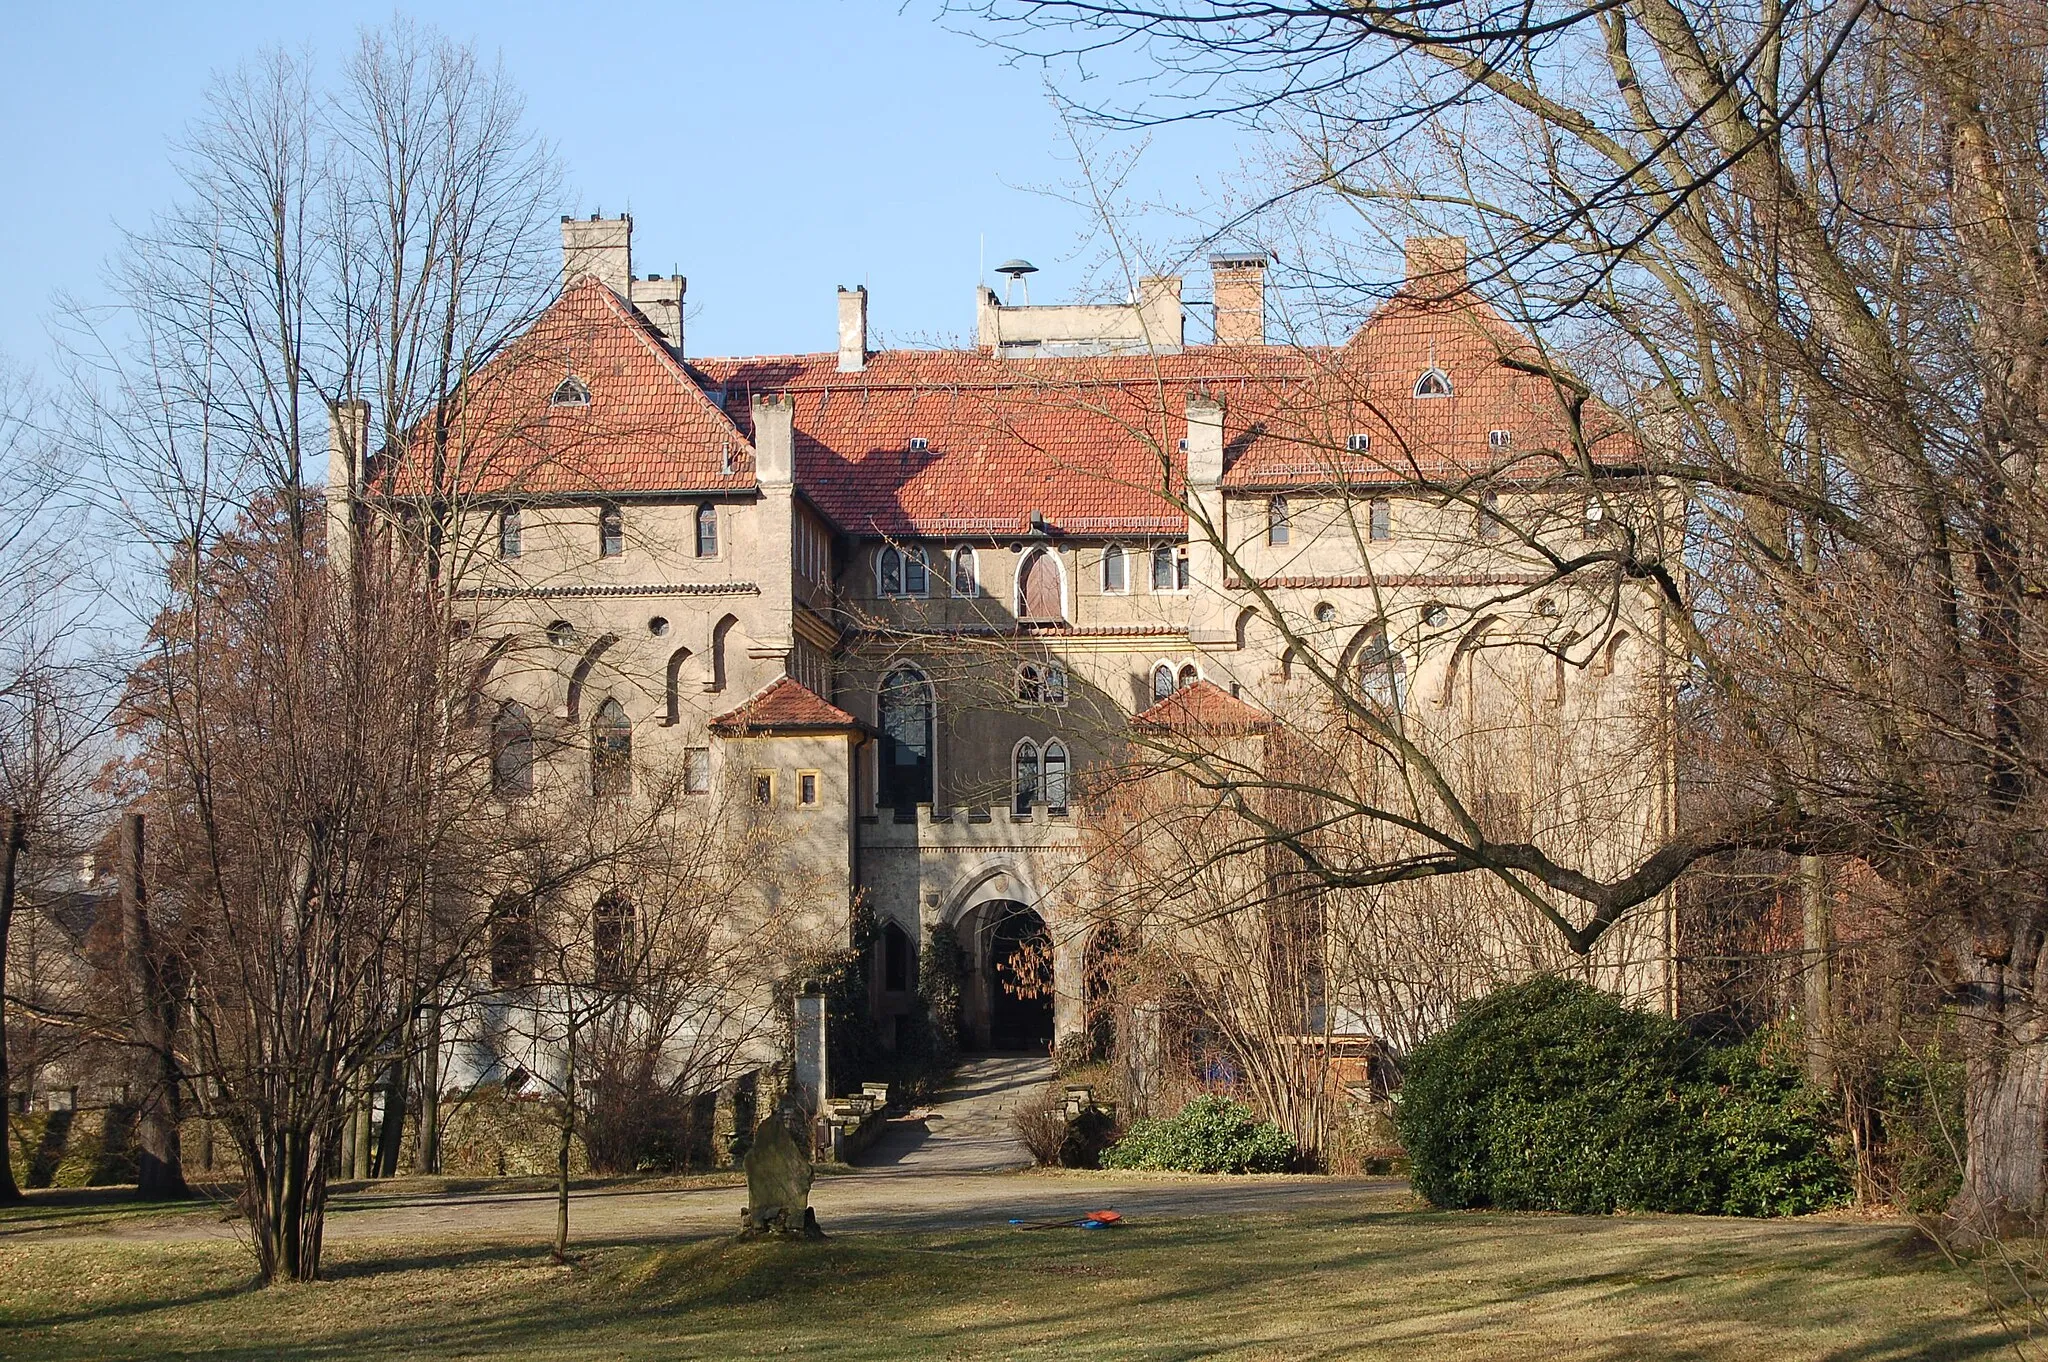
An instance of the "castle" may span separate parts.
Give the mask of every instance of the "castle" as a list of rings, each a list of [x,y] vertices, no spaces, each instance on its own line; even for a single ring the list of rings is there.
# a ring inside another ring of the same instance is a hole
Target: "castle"
[[[807,874],[805,911],[830,927],[862,894],[882,925],[871,1003],[884,1025],[912,1009],[918,946],[935,926],[951,927],[967,956],[962,1036],[976,1046],[1034,1047],[1082,1029],[1090,916],[1083,779],[1134,731],[1241,732],[1313,702],[1319,678],[1350,676],[1417,722],[1497,735],[1473,802],[1495,837],[1541,831],[1563,816],[1597,827],[1592,858],[1621,864],[1675,819],[1666,663],[1655,609],[1623,584],[1603,603],[1549,590],[1551,553],[1598,544],[1626,516],[1671,523],[1629,432],[1582,398],[1468,283],[1461,240],[1412,239],[1402,285],[1340,346],[1269,344],[1264,255],[1212,258],[1213,326],[1195,343],[1180,278],[1141,278],[1122,304],[1016,304],[978,285],[972,349],[872,349],[866,289],[837,291],[837,349],[767,357],[702,358],[684,347],[684,280],[634,274],[630,219],[563,219],[563,288],[551,307],[458,394],[452,478],[466,492],[462,576],[474,607],[495,783],[506,800],[630,795],[636,764],[672,765],[690,796],[744,801],[779,821]],[[1668,909],[1657,909],[1608,963],[1618,987],[1673,1007]],[[1017,998],[996,982],[1004,958],[1037,942],[1051,954],[1051,997]],[[335,441],[329,487],[367,494],[358,429]],[[1380,1029],[1364,1007],[1323,1021],[1337,1033]]]

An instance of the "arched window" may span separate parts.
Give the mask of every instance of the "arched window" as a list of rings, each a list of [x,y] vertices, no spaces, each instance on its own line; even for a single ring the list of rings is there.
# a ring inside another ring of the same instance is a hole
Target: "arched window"
[[[1044,670],[1041,697],[1044,704],[1051,706],[1066,706],[1068,699],[1068,676],[1063,666],[1057,663],[1047,664]]]
[[[665,702],[664,724],[672,726],[678,724],[681,718],[681,680],[684,667],[691,655],[691,651],[686,647],[676,649],[669,658],[666,669]]]
[[[573,625],[566,620],[558,619],[551,622],[546,628],[546,637],[551,645],[560,648],[566,648],[574,645],[577,640],[577,633]]]
[[[591,789],[594,796],[616,798],[629,794],[631,787],[632,730],[622,705],[614,698],[607,698],[597,709],[591,722]]]
[[[624,541],[622,509],[616,505],[604,505],[599,510],[600,557],[622,556]]]
[[[1017,588],[1017,615],[1020,620],[1053,621],[1064,619],[1062,570],[1056,554],[1043,548],[1034,550],[1025,557],[1019,569]]]
[[[1128,574],[1126,552],[1122,546],[1112,544],[1105,549],[1102,560],[1102,590],[1108,594],[1125,593],[1128,589]]]
[[[1042,788],[1044,801],[1053,816],[1065,816],[1068,804],[1068,754],[1063,744],[1054,740],[1044,747],[1042,757]]]
[[[492,783],[494,792],[503,798],[523,798],[531,795],[533,790],[533,726],[525,708],[515,700],[507,700],[499,708],[493,720],[491,733]]]
[[[972,547],[963,545],[956,549],[952,557],[952,588],[954,596],[973,597],[979,595],[977,555]]]
[[[893,920],[883,925],[881,940],[884,991],[891,993],[907,993],[916,986],[916,959],[909,934]]]
[[[1176,688],[1184,688],[1194,685],[1200,678],[1199,671],[1193,663],[1182,665],[1176,677]]]
[[[624,989],[631,979],[634,945],[634,911],[630,899],[615,890],[600,896],[594,907],[592,922],[592,953],[593,981],[598,988]]]
[[[549,401],[550,406],[588,406],[591,401],[591,395],[587,386],[579,379],[572,375],[563,379],[552,391]]]
[[[900,810],[933,801],[934,779],[934,701],[927,678],[913,668],[901,667],[889,673],[878,694],[878,716],[881,739],[878,745],[878,804]]]
[[[498,550],[500,559],[515,559],[521,556],[523,549],[523,520],[521,508],[517,506],[507,506],[500,510],[498,524]]]
[[[1017,668],[1017,681],[1016,692],[1018,701],[1023,704],[1034,705],[1041,703],[1043,686],[1041,669],[1036,664],[1024,663]]]
[[[699,507],[696,514],[696,556],[702,558],[716,558],[719,554],[719,534],[718,509],[715,504],[706,504]]]
[[[1430,367],[1418,378],[1413,389],[1413,395],[1417,398],[1447,398],[1452,396],[1452,385],[1448,374],[1440,368]]]
[[[1268,506],[1268,544],[1275,546],[1283,546],[1289,544],[1290,534],[1289,503],[1285,497],[1276,496],[1270,499]]]
[[[1035,743],[1027,738],[1018,744],[1013,755],[1013,810],[1018,815],[1028,814],[1040,799],[1040,753]]]
[[[908,596],[925,596],[929,588],[927,562],[923,549],[912,548],[903,551],[903,593]]]
[[[1175,691],[1175,677],[1172,665],[1165,663],[1160,663],[1153,668],[1151,683],[1152,698],[1155,703],[1167,698]]]
[[[707,689],[715,692],[724,690],[728,679],[728,642],[731,631],[737,624],[736,616],[726,615],[714,626],[710,638],[710,676]]]
[[[1359,692],[1362,698],[1377,709],[1390,713],[1401,711],[1406,703],[1406,673],[1404,660],[1390,645],[1383,630],[1376,630],[1361,648],[1355,665]]]
[[[524,895],[504,894],[494,902],[489,922],[490,980],[494,988],[521,987],[532,983],[538,945],[533,899]]]
[[[890,597],[901,595],[903,588],[903,566],[901,553],[892,546],[885,546],[880,550],[877,568],[877,591],[879,596]]]

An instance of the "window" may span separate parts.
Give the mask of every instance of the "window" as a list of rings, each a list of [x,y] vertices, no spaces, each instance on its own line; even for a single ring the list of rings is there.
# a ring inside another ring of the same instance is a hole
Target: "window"
[[[1018,744],[1013,757],[1013,810],[1019,816],[1029,814],[1040,797],[1040,755],[1036,744],[1027,738]]]
[[[885,547],[879,552],[876,578],[878,595],[885,597],[900,595],[902,590],[902,560],[900,552],[892,547]]]
[[[1042,702],[1050,706],[1063,707],[1068,703],[1068,680],[1066,671],[1062,665],[1055,663],[1045,667],[1042,692]]]
[[[1367,703],[1384,712],[1397,712],[1405,707],[1406,695],[1405,664],[1399,653],[1392,649],[1383,630],[1376,630],[1361,649],[1356,663],[1357,683],[1360,695]]]
[[[1170,664],[1160,663],[1153,668],[1151,683],[1152,698],[1155,703],[1166,699],[1175,691],[1174,671]]]
[[[882,931],[883,987],[885,992],[902,993],[909,992],[914,985],[915,958],[909,934],[900,926],[892,921],[885,924]]]
[[[1338,612],[1333,604],[1324,601],[1316,606],[1314,612],[1314,617],[1317,622],[1325,624],[1335,623],[1338,617]]]
[[[1431,367],[1420,376],[1414,385],[1413,394],[1416,398],[1447,398],[1452,396],[1452,386],[1449,376],[1441,368]]]
[[[538,946],[533,900],[523,895],[506,894],[494,901],[489,922],[490,980],[494,988],[524,987],[532,982]]]
[[[1481,498],[1477,528],[1479,537],[1483,540],[1493,540],[1498,538],[1501,528],[1499,518],[1499,501],[1498,494],[1494,492],[1485,492]]]
[[[498,533],[499,558],[504,559],[515,559],[521,556],[523,548],[522,508],[508,505],[499,512]]]
[[[1062,570],[1056,554],[1046,549],[1036,549],[1026,555],[1020,566],[1017,587],[1017,615],[1020,620],[1055,621],[1064,619],[1064,588]]]
[[[1488,445],[1490,450],[1497,451],[1508,451],[1512,445],[1512,431],[1505,429],[1493,429],[1488,431]]]
[[[565,620],[557,619],[550,623],[546,631],[547,640],[553,646],[559,648],[569,648],[577,643],[577,633],[573,625]]]
[[[553,390],[549,399],[549,406],[588,406],[591,401],[591,395],[587,385],[571,374],[562,380]]]
[[[1066,816],[1068,803],[1068,756],[1063,744],[1055,741],[1047,744],[1042,753],[1042,792],[1044,801],[1053,816]]]
[[[1200,678],[1198,670],[1192,663],[1182,665],[1177,675],[1176,682],[1176,689],[1185,688],[1196,684]]]
[[[652,616],[647,622],[647,629],[650,635],[657,638],[666,636],[670,631],[670,623],[666,617],[660,616]]]
[[[630,983],[634,942],[634,913],[630,899],[615,891],[607,893],[598,899],[593,911],[592,930],[593,981],[598,988],[618,990]]]
[[[903,587],[905,595],[924,596],[928,591],[928,572],[924,552],[918,548],[904,551],[903,558]]]
[[[491,738],[493,791],[501,797],[514,798],[530,796],[533,790],[533,727],[526,710],[517,701],[507,700],[499,708],[493,720]]]
[[[719,536],[718,509],[715,504],[706,504],[698,509],[696,517],[696,556],[702,558],[716,558],[719,554]]]
[[[600,508],[599,523],[600,557],[617,557],[623,554],[624,538],[622,509],[615,505],[607,505]]]
[[[775,800],[775,775],[773,771],[757,770],[752,775],[752,797],[754,805],[765,808],[773,807]]]
[[[1288,544],[1290,533],[1288,500],[1277,496],[1270,499],[1268,506],[1267,538],[1269,545],[1280,546]]]
[[[1104,552],[1102,560],[1102,590],[1109,595],[1127,592],[1127,566],[1125,549],[1119,545],[1110,545]]]
[[[1026,663],[1018,666],[1016,691],[1018,702],[1033,706],[1042,702],[1042,678],[1040,668],[1034,664]]]
[[[1590,534],[1596,532],[1606,516],[1604,506],[1596,495],[1588,495],[1585,501],[1583,519],[1586,533]]]
[[[1377,498],[1369,501],[1369,539],[1376,542],[1385,542],[1391,540],[1391,505],[1389,499]]]
[[[708,747],[686,747],[683,752],[683,783],[685,793],[694,795],[709,794],[711,787],[711,770],[710,751]]]
[[[878,748],[878,804],[904,810],[933,800],[934,783],[934,699],[925,676],[906,666],[889,673],[878,694],[878,727],[882,730]]]
[[[909,453],[925,453],[929,451],[929,442],[928,437],[920,436],[910,436],[907,442]]]
[[[979,595],[977,555],[972,546],[960,546],[954,552],[952,559],[952,588],[954,596],[973,597]]]
[[[1423,607],[1422,616],[1424,623],[1430,627],[1440,627],[1446,623],[1448,618],[1448,611],[1446,606],[1438,602],[1430,602]]]
[[[1346,436],[1346,448],[1349,452],[1360,453],[1369,452],[1371,447],[1371,438],[1369,433],[1361,432],[1354,432]]]
[[[1190,581],[1188,551],[1186,545],[1159,545],[1152,551],[1152,587],[1155,592],[1167,592],[1187,589]]]
[[[797,776],[797,802],[800,807],[817,807],[819,803],[819,771],[798,771]]]
[[[597,709],[591,724],[591,789],[594,796],[605,798],[623,797],[631,790],[632,729],[622,705],[614,698],[607,698]]]

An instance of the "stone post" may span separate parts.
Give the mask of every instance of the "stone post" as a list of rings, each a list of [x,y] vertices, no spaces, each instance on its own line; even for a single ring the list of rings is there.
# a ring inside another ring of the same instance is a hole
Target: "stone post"
[[[795,1001],[795,1033],[790,1097],[807,1123],[822,1111],[825,1098],[830,1095],[828,1052],[827,1003],[823,983],[813,979],[805,981]]]

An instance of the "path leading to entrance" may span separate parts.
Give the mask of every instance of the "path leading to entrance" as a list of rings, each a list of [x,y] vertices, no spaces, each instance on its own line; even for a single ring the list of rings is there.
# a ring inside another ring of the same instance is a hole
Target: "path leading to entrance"
[[[917,1173],[966,1173],[1007,1171],[1031,1166],[1033,1159],[1011,1125],[1010,1117],[1018,1103],[1037,1095],[1056,1075],[1051,1060],[1042,1055],[984,1055],[966,1060],[920,1119],[893,1120],[878,1141],[853,1162],[859,1167]]]

